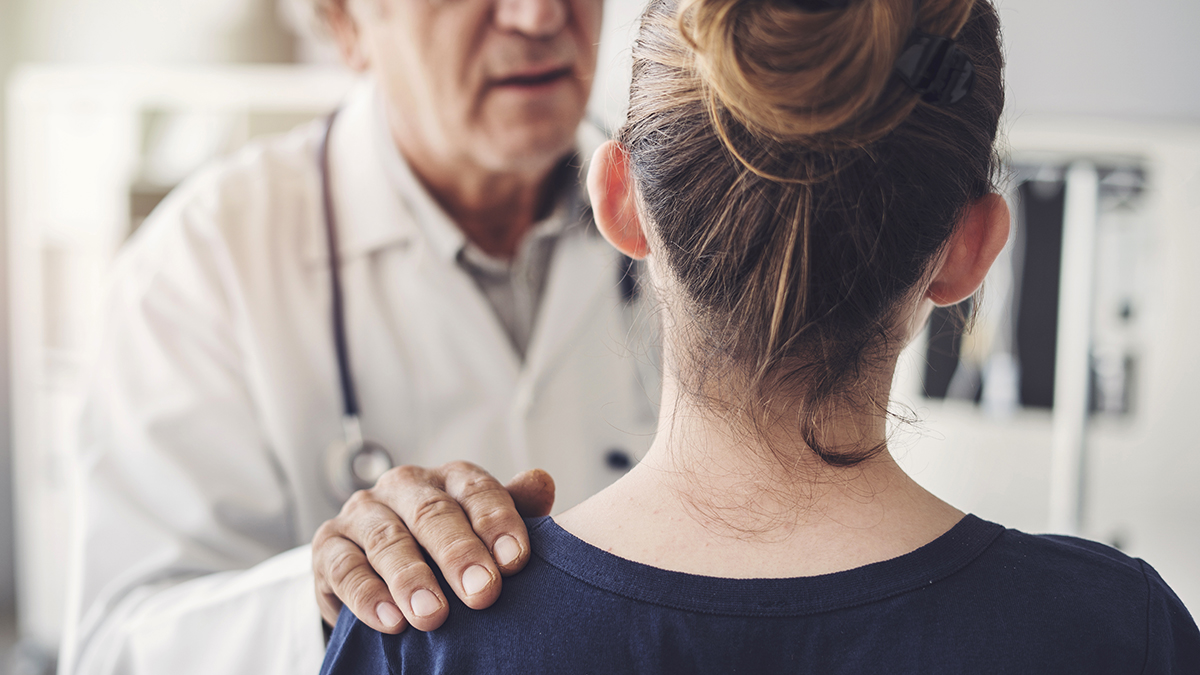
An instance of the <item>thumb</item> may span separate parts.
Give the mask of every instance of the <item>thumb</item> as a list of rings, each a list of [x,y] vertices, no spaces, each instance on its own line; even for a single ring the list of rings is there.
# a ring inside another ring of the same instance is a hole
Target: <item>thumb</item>
[[[522,517],[537,517],[549,515],[555,499],[555,486],[554,481],[548,473],[540,469],[532,469],[517,475],[505,486],[513,500],[517,510]]]

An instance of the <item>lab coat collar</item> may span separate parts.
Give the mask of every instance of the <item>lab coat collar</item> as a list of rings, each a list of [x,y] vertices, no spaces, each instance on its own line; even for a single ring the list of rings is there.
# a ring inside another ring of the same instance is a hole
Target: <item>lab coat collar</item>
[[[406,204],[413,217],[413,223],[423,234],[437,257],[448,262],[454,260],[466,243],[466,237],[419,181],[395,144],[387,122],[385,105],[381,95],[375,94],[373,104],[374,118],[370,124],[375,136],[374,145],[378,150],[382,171],[395,195]]]
[[[394,245],[404,245],[422,236],[439,258],[453,261],[466,243],[461,231],[418,181],[390,138],[380,92],[373,82],[365,80],[354,87],[334,123],[329,140],[330,179],[337,225],[340,257],[344,260]],[[605,138],[601,131],[585,122],[577,135],[578,154],[571,164],[580,170],[578,185],[561,199],[550,220],[563,219],[565,227],[575,227],[577,223],[590,223],[584,177],[593,151]],[[329,259],[323,226],[319,236],[310,238],[306,257],[310,262],[320,264]]]
[[[418,235],[411,209],[402,202],[389,184],[389,178],[381,168],[382,164],[374,126],[376,96],[374,83],[364,80],[355,86],[339,112],[330,132],[329,145],[329,177],[337,229],[339,252],[343,260],[365,254],[384,247],[408,243]],[[318,235],[310,239],[306,257],[313,263],[324,264],[329,258],[324,232],[326,223],[322,222]]]

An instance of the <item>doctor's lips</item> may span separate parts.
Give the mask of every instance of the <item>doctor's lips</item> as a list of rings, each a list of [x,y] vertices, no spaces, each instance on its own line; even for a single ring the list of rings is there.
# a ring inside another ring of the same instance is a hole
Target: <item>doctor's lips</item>
[[[573,69],[569,67],[559,67],[557,68],[534,68],[509,75],[505,77],[493,79],[490,84],[493,87],[508,87],[524,89],[532,89],[553,86],[565,81],[573,77]]]

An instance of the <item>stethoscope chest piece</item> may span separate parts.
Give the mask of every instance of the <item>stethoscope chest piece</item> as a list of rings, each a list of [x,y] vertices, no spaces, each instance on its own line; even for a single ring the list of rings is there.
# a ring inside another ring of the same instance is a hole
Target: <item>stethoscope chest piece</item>
[[[344,420],[346,430],[343,439],[338,439],[330,443],[326,452],[325,474],[329,482],[328,489],[331,495],[340,503],[344,502],[356,491],[372,488],[383,474],[394,467],[393,459],[384,446],[380,443],[362,438],[357,417],[349,417]]]

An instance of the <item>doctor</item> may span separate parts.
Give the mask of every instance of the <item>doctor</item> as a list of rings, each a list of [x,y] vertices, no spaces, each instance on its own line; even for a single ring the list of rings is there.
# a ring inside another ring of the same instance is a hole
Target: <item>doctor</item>
[[[418,541],[444,571],[453,590],[473,607],[486,607],[499,595],[502,575],[520,570],[529,554],[528,541],[510,494],[494,479],[541,466],[556,477],[560,506],[569,506],[614,480],[644,450],[654,430],[657,386],[650,354],[637,346],[642,297],[622,277],[626,267],[594,231],[580,188],[581,157],[591,155],[577,137],[595,66],[602,0],[327,0],[320,9],[348,64],[366,76],[329,126],[324,121],[254,146],[191,179],[168,199],[128,244],[117,266],[105,331],[81,420],[80,497],[72,556],[71,604],[60,673],[316,673],[323,655],[322,615],[332,621],[342,602],[381,631],[437,627],[449,606],[421,557]],[[375,487],[347,501],[345,445],[361,435],[385,449],[360,463],[368,476],[396,464]],[[555,490],[544,472],[520,474],[511,493],[525,514],[547,513]]]

